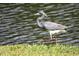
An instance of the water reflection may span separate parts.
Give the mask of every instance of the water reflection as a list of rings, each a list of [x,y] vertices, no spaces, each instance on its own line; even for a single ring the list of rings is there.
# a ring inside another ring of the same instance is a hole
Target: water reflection
[[[53,21],[57,23],[63,24],[67,26],[74,24],[72,25],[75,25],[71,28],[67,30],[69,31],[65,34],[64,34],[59,35],[58,39],[59,38],[58,42],[65,44],[73,44],[77,45],[79,42],[79,15],[78,17],[79,13],[79,4],[63,4],[57,3],[59,4],[0,4],[0,44],[11,44],[26,43],[36,43],[41,42],[41,40],[49,39],[49,36],[48,32],[43,30],[44,29],[40,29],[37,25],[36,20],[37,17],[33,15],[36,13],[41,9],[43,9],[47,14],[50,18],[49,22],[50,21]]]

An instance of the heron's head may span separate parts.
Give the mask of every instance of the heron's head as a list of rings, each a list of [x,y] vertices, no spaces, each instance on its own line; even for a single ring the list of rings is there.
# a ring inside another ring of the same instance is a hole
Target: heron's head
[[[42,16],[48,17],[46,13],[42,10],[38,11],[39,12],[35,14],[33,14],[39,16],[44,15]]]

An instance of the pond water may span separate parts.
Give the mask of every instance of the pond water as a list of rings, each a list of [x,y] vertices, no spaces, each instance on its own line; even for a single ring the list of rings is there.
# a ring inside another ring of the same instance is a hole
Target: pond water
[[[46,4],[42,3],[34,3],[26,4],[28,3],[22,4],[17,4],[19,3],[13,4],[7,3],[9,4],[0,4],[0,45],[15,44],[30,43],[30,44],[33,43],[43,43],[44,41],[45,40],[49,40],[49,33],[45,30],[42,29],[38,27],[36,22],[37,16],[33,15],[36,13],[40,10],[41,10],[41,9],[45,11],[45,13],[51,18],[47,20],[50,21],[62,24],[68,26],[73,25],[73,27],[69,28],[67,33],[58,35],[58,41],[59,43],[66,44],[79,45],[79,4],[75,3],[77,4],[66,4],[56,3],[58,4],[52,3],[47,4],[45,3]],[[48,41],[46,42],[50,43]]]

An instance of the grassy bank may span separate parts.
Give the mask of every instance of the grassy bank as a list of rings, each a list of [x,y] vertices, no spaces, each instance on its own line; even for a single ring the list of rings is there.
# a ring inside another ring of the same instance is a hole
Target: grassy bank
[[[0,56],[75,56],[73,55],[78,56],[79,54],[79,47],[66,45],[48,45],[50,46],[44,45],[35,45],[37,44],[33,45],[23,44],[20,44],[16,45],[10,45],[4,46],[0,46]]]

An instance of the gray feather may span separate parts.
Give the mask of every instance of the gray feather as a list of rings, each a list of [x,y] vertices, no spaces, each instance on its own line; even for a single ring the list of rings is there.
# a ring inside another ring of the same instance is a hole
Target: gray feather
[[[44,25],[46,29],[51,30],[62,30],[68,27],[57,23],[47,21],[42,24]]]

